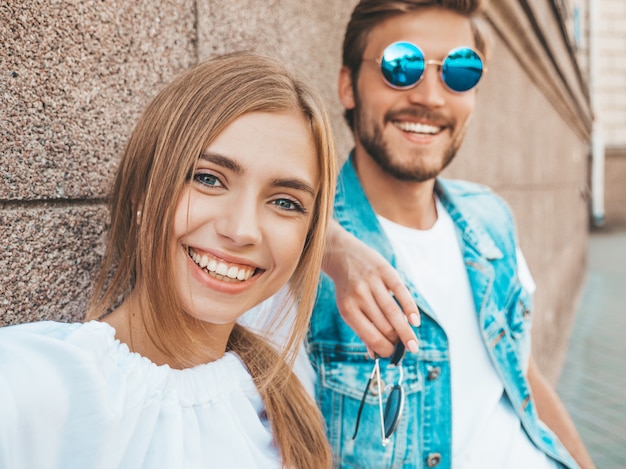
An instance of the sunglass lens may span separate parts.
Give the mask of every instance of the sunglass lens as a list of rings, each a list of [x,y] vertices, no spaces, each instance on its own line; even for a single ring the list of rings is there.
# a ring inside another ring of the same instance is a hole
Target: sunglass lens
[[[450,52],[443,64],[442,69],[442,77],[447,86],[452,90],[458,92],[468,91],[477,85],[483,73],[483,62],[479,55],[473,50],[469,48],[457,48]]]
[[[395,385],[392,389],[385,405],[384,412],[384,418],[385,438],[389,438],[396,430],[401,417],[404,403],[404,393],[402,387],[399,385]]]
[[[382,73],[386,81],[392,86],[398,88],[404,88],[413,86],[419,81],[424,71],[425,65],[424,56],[421,50],[416,46],[410,43],[404,42],[397,42],[387,47],[384,52],[381,61],[381,67]]]

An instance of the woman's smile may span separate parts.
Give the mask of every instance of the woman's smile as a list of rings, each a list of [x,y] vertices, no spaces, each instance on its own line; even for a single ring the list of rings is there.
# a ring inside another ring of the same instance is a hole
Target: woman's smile
[[[187,247],[188,254],[195,264],[208,273],[212,277],[218,280],[228,282],[244,282],[250,279],[259,269],[252,266],[232,263],[214,256],[209,253],[201,251],[191,247]]]

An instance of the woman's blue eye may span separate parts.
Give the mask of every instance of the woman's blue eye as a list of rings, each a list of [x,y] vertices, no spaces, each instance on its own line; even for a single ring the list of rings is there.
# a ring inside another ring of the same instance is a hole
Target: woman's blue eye
[[[279,199],[276,199],[274,202],[275,205],[282,209],[290,211],[296,210],[295,211],[303,212],[304,211],[302,206],[296,202],[292,200],[283,198]]]
[[[206,173],[197,173],[194,177],[194,179],[202,184],[207,186],[214,187],[222,186],[221,182],[220,182],[219,178],[212,174]]]

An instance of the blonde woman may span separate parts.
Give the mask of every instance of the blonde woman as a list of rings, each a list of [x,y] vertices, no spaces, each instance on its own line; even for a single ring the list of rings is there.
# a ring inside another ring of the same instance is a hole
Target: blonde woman
[[[318,409],[288,367],[305,335],[315,294],[335,182],[332,139],[328,119],[317,96],[278,62],[252,54],[242,53],[214,58],[182,74],[155,97],[137,123],[119,167],[111,199],[110,239],[85,324],[43,322],[0,328],[0,468],[250,468],[330,468],[331,458]],[[235,322],[245,312],[290,282],[284,312],[292,305],[297,311],[285,349],[278,352],[263,339]]]

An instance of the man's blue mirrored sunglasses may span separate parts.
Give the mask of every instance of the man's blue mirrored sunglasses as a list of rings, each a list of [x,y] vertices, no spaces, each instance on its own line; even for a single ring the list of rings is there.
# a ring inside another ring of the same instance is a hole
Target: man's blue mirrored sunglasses
[[[467,92],[476,86],[486,71],[486,67],[480,53],[468,47],[458,47],[449,52],[443,61],[431,60],[425,60],[424,52],[417,46],[409,42],[395,42],[385,48],[381,57],[374,61],[380,65],[385,82],[393,88],[402,90],[411,88],[417,85],[423,77],[426,66],[432,64],[438,66],[441,79],[448,89],[454,92]]]

